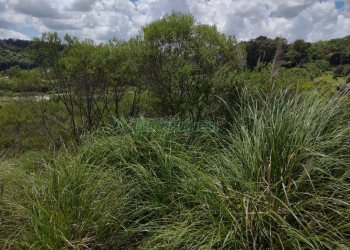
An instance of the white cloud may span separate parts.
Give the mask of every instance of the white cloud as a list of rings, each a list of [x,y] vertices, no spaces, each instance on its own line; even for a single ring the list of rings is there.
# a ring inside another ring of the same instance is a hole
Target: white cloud
[[[0,39],[14,38],[15,39],[29,40],[31,38],[21,33],[14,31],[4,29],[0,28]]]
[[[62,34],[66,32],[82,38],[89,37],[99,41],[103,41],[113,37],[126,39],[136,34],[142,26],[173,11],[192,13],[198,22],[216,25],[220,31],[236,36],[240,40],[254,38],[260,35],[271,37],[282,36],[291,41],[298,39],[303,39],[310,41],[333,38],[350,34],[350,0],[345,0],[343,9],[336,9],[335,0],[214,0],[139,0],[135,1],[127,0],[0,0],[0,27],[8,31],[15,30],[24,26],[31,26],[40,32],[49,31],[56,31]]]

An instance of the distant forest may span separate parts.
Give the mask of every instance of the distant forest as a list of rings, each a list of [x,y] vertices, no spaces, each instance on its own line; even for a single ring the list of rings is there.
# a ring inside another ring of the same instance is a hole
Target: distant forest
[[[15,39],[2,39],[4,40],[0,40],[0,71],[9,69],[10,68],[17,65],[21,67],[23,69],[30,69],[35,67],[35,66],[29,55],[29,48],[31,44],[31,41]]]
[[[256,38],[248,41],[243,41],[239,43],[245,50],[247,58],[246,58],[248,69],[254,69],[259,63],[271,63],[274,59],[277,48],[283,56],[282,61],[282,66],[289,68],[313,61],[318,60],[327,60],[331,66],[350,64],[350,36],[326,41],[320,41],[312,43],[301,40],[297,40],[290,44],[285,38],[278,37],[273,39],[264,36],[260,36]],[[0,71],[6,70],[16,65],[20,66],[23,69],[31,69],[37,66],[30,57],[32,41],[15,39],[0,39]]]

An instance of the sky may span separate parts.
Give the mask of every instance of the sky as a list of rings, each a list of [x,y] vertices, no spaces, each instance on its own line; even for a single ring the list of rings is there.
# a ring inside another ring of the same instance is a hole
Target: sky
[[[197,22],[216,25],[219,31],[229,35],[234,35],[239,41],[255,38],[261,35],[273,38],[278,36],[287,38],[290,43],[299,38],[310,41],[326,40],[350,35],[350,0],[0,0],[0,38],[6,38],[29,39],[40,36],[42,32],[57,32],[61,34],[69,33],[82,39],[91,38],[99,42],[106,41],[114,37],[120,39],[127,39],[137,34],[143,26],[173,11],[190,13],[195,17]]]

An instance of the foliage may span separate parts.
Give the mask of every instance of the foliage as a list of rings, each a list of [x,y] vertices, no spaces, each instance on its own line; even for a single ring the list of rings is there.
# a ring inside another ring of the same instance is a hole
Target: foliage
[[[316,60],[302,65],[302,67],[306,68],[310,75],[310,77],[312,80],[320,76],[331,69],[331,67],[328,61],[324,60]]]
[[[332,66],[336,66],[340,64],[349,64],[350,60],[349,41],[350,36],[342,38],[325,41],[321,41],[313,43],[309,43],[302,40],[298,40],[288,45],[286,40],[282,38],[271,39],[266,37],[261,36],[257,38],[243,43],[247,52],[247,67],[252,70],[261,63],[272,63],[274,59],[274,56],[278,46],[280,44],[283,57],[281,60],[283,66],[289,68],[299,66],[303,64],[321,60],[327,60]]]
[[[345,64],[347,65],[340,65],[336,66],[333,70],[334,78],[341,77],[347,77],[350,73],[350,64]]]
[[[45,93],[51,90],[50,85],[42,79],[42,75],[38,69],[27,70],[23,70],[17,65],[12,67],[6,71],[6,76],[0,79],[0,90],[6,90],[13,93]]]
[[[274,39],[270,39],[266,37],[262,36],[257,37],[259,38],[253,39],[245,43],[245,47],[247,51],[247,65],[249,69],[253,69],[261,63],[268,63],[273,61],[275,54],[276,51],[278,46],[281,45],[283,53],[285,53],[287,49],[287,40],[283,38],[278,37]]]
[[[66,122],[62,116],[61,112],[62,106],[58,106],[54,101],[39,102],[31,97],[19,97],[16,99],[11,99],[5,102],[0,102],[0,130],[2,131],[0,134],[0,156],[4,153],[8,153],[8,156],[25,152],[29,150],[48,150],[49,147],[54,148],[60,143],[67,140],[67,134]],[[54,115],[54,119],[52,120],[53,115]]]
[[[127,117],[134,117],[140,114],[141,110],[141,103],[142,95],[145,91],[146,87],[140,75],[142,68],[142,58],[144,46],[141,40],[137,38],[136,38],[121,42],[119,41],[110,41],[108,45],[107,45],[111,52],[110,52],[108,60],[108,73],[112,79],[112,87],[114,95],[115,116],[118,117],[122,116]],[[121,109],[120,105],[122,105],[124,96],[125,98],[132,97],[128,107]],[[128,96],[127,92],[133,94]]]
[[[278,73],[275,78],[273,82],[271,82],[271,70],[272,64],[268,65],[262,65],[258,68],[252,71],[246,73],[243,81],[251,88],[250,92],[254,92],[252,88],[258,89],[259,92],[264,92],[266,93],[271,92],[272,89],[276,87],[280,88],[293,90],[297,91],[301,90],[306,91],[313,90],[312,76],[312,72],[306,69],[301,67],[287,68],[284,67],[280,68]]]
[[[12,84],[12,91],[17,92],[39,92],[44,93],[49,91],[50,90],[50,86],[44,82],[42,81],[40,72],[38,70],[32,69],[34,70],[25,70],[27,71],[21,70],[19,71],[16,76],[11,79],[12,81],[11,86]]]
[[[349,52],[347,46],[349,37],[310,44],[300,39],[290,44],[283,38],[270,39],[265,37],[259,37],[250,41],[237,43],[235,38],[218,32],[216,27],[197,23],[192,15],[173,13],[143,27],[138,35],[126,41],[112,40],[103,44],[97,44],[90,40],[81,40],[67,35],[63,38],[54,33],[45,33],[34,41],[8,40],[1,42],[1,47],[18,53],[26,53],[38,68],[31,70],[24,70],[18,64],[1,73],[0,84],[1,103],[24,96],[33,96],[37,99],[56,99],[48,107],[35,110],[30,119],[44,123],[55,149],[58,144],[56,139],[62,137],[61,130],[66,129],[67,137],[73,137],[78,143],[81,134],[92,131],[113,121],[113,117],[130,119],[141,116],[154,117],[175,116],[193,121],[210,120],[225,123],[231,122],[226,105],[235,110],[240,108],[240,97],[244,87],[254,96],[259,90],[269,94],[274,86],[296,90],[310,90],[326,86],[330,89],[334,89],[334,81],[328,79],[328,70],[334,65],[345,62],[344,55]],[[336,77],[344,77],[345,81],[349,80],[347,63],[334,67]],[[11,141],[15,140],[14,133],[10,132]],[[14,118],[13,128],[17,124]],[[56,122],[60,128],[56,130]]]
[[[36,123],[38,122],[33,113],[31,108],[26,108],[22,103],[18,101],[19,102],[13,102],[10,104],[1,104],[0,111],[0,130],[2,131],[0,134],[0,143],[2,150],[9,149],[13,151],[19,151],[27,149],[36,148],[37,144],[41,144],[44,137],[44,135],[40,135],[40,133],[37,129]]]
[[[141,73],[152,93],[155,103],[154,105],[158,107],[161,116],[176,115],[189,118],[196,121],[202,119],[206,111],[205,108],[209,105],[215,77],[223,66],[233,71],[238,69],[236,55],[235,38],[220,34],[214,26],[196,24],[193,17],[189,15],[174,13],[150,24],[143,28],[143,35],[146,48],[144,59],[144,69]]]
[[[334,95],[339,81],[350,81],[349,68],[347,64],[349,37],[313,43],[298,40],[290,44],[283,38],[271,39],[264,37],[238,43],[235,38],[218,32],[216,27],[197,23],[192,15],[173,13],[143,27],[138,35],[126,41],[113,40],[100,44],[66,35],[63,39],[57,33],[46,33],[32,42],[14,41],[0,42],[0,55],[4,49],[15,55],[30,56],[35,69],[23,70],[23,65],[17,63],[0,74],[0,248],[9,249],[346,249],[350,244],[350,205],[349,171],[350,157],[349,99],[347,95]]]
[[[8,39],[6,40],[0,40],[0,71],[3,71],[8,69],[11,67],[18,65],[20,68],[25,69],[30,69],[34,67],[35,66],[33,62],[30,57],[27,49],[30,44],[30,41]]]
[[[308,62],[309,58],[309,50],[311,46],[311,43],[306,42],[302,40],[297,40],[289,46],[288,47],[288,51],[286,55],[286,59],[288,67],[294,67],[303,63],[304,63]]]
[[[345,248],[349,245],[350,221],[349,204],[350,190],[348,181],[350,157],[349,142],[350,136],[348,102],[338,97],[328,99],[313,95],[291,95],[284,91],[280,93],[273,92],[274,98],[260,96],[259,100],[246,99],[244,108],[232,116],[236,118],[227,132],[221,131],[214,135],[205,133],[194,134],[165,132],[149,133],[133,132],[126,122],[120,121],[117,129],[108,128],[84,137],[81,147],[72,153],[68,150],[38,163],[35,170],[29,171],[24,183],[19,181],[20,199],[13,201],[6,200],[6,205],[15,207],[11,216],[19,216],[23,221],[20,231],[16,234],[16,227],[7,224],[13,235],[7,247],[42,248],[134,248],[147,249],[151,248],[230,249],[253,249],[258,246],[264,249],[326,249]]]
[[[69,36],[64,37],[67,44],[64,48],[62,41],[54,32],[53,34],[45,34],[33,44],[33,48],[39,48],[34,55],[37,62],[41,65],[44,75],[45,75],[65,107],[67,115],[70,120],[71,131],[73,132],[73,136],[77,141],[81,132],[85,130],[91,130],[104,121],[104,114],[109,112],[108,99],[109,101],[109,87],[112,81],[107,60],[110,51],[108,47],[103,45],[95,46],[91,40],[80,41]]]
[[[313,60],[323,59],[327,59],[330,63],[332,66],[336,66],[340,64],[349,64],[350,62],[350,51],[349,46],[350,40],[350,36],[345,36],[347,37],[337,39],[333,39],[328,41],[322,41],[316,42],[311,45],[310,52],[310,58]]]

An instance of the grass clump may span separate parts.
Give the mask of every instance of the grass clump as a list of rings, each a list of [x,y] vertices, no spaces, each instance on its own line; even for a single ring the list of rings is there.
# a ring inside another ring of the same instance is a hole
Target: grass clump
[[[21,228],[12,239],[10,247],[41,249],[83,249],[92,247],[97,248],[119,245],[119,237],[124,237],[123,223],[128,210],[125,206],[127,195],[124,195],[128,186],[123,184],[115,171],[97,169],[93,166],[83,163],[77,157],[65,154],[45,159],[32,172],[28,172],[24,182],[19,185],[20,198],[15,201],[8,201],[12,206],[21,208],[20,216],[22,221]]]
[[[347,100],[339,97],[328,99],[312,95],[305,96],[277,93],[273,97],[247,101],[239,113],[235,113],[230,129],[214,133],[182,133],[162,132],[142,133],[133,131],[124,124],[117,129],[106,129],[84,138],[81,146],[73,153],[66,152],[44,161],[34,174],[27,176],[21,185],[24,201],[14,203],[21,208],[22,226],[13,243],[23,247],[52,249],[69,248],[113,249],[117,248],[160,249],[347,249],[350,243],[350,115]]]
[[[194,248],[203,248],[254,249],[260,248],[285,249],[323,249],[346,248],[349,244],[350,221],[349,206],[350,191],[349,178],[349,144],[350,140],[349,116],[344,102],[338,99],[331,101],[309,97],[291,98],[283,94],[270,101],[251,102],[242,111],[224,143],[224,147],[219,153],[209,156],[209,162],[198,179],[194,177],[189,192],[193,197],[189,199],[196,202],[189,208],[191,215],[182,222],[183,227],[178,226],[178,232],[172,235],[177,248],[180,241],[184,245],[197,243]],[[163,241],[168,240],[167,233],[171,232],[171,228],[167,228],[159,233],[164,236]],[[156,243],[163,238],[158,236]],[[180,234],[184,229],[188,233]]]

